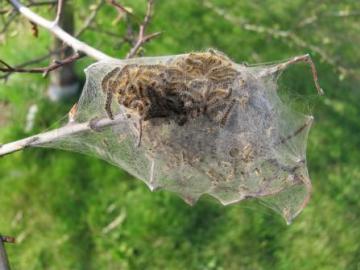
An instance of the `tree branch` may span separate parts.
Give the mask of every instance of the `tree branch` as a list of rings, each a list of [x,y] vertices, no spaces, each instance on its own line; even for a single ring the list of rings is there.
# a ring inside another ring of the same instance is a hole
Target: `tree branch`
[[[63,127],[46,132],[35,135],[16,141],[2,145],[0,145],[0,157],[23,149],[28,147],[35,146],[40,146],[45,144],[50,143],[65,137],[80,133],[93,131],[94,130],[98,130],[106,127],[111,126],[118,124],[123,121],[126,120],[123,115],[119,114],[112,120],[107,117],[98,120],[93,124],[91,120],[87,122],[81,123],[70,123]]]
[[[16,72],[19,73],[42,73],[45,77],[49,72],[71,63],[85,56],[84,54],[79,53],[75,53],[75,54],[61,61],[56,61],[52,64],[46,67],[35,68],[31,68],[13,67],[8,64],[2,60],[0,58],[0,64],[1,64],[5,67],[0,67],[0,71],[10,73]]]
[[[64,50],[65,50],[66,47],[61,50],[59,50],[51,51],[45,55],[38,57],[22,63],[11,67],[12,69],[16,69],[23,68],[27,66],[41,62],[45,60],[51,56],[52,55],[60,52]],[[5,71],[0,69],[0,71],[6,72],[6,73],[0,76],[0,79],[4,79],[6,81],[10,75],[14,73],[16,71]],[[0,61],[2,64],[6,63],[0,59]]]
[[[14,7],[24,16],[33,22],[48,30],[71,47],[77,52],[79,52],[89,56],[96,60],[108,60],[115,59],[108,55],[98,50],[79,40],[67,33],[62,29],[58,26],[56,21],[49,21],[44,18],[33,12],[28,8],[23,5],[17,0],[9,0]]]

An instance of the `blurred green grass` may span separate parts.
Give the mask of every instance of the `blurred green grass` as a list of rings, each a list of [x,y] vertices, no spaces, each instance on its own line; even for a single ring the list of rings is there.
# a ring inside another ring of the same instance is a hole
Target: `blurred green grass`
[[[155,15],[150,31],[164,31],[163,35],[145,46],[145,55],[159,55],[174,54],[213,47],[225,52],[236,61],[249,63],[274,61],[309,52],[313,55],[326,96],[321,98],[317,96],[307,67],[300,65],[287,70],[280,82],[281,95],[298,108],[315,116],[315,123],[310,133],[308,148],[308,165],[314,188],[312,201],[290,227],[277,214],[253,201],[223,207],[212,198],[204,197],[193,207],[188,206],[174,194],[162,191],[151,193],[142,182],[103,161],[74,153],[48,149],[29,149],[0,159],[0,233],[17,236],[19,244],[7,246],[13,269],[360,269],[360,204],[359,200],[360,182],[360,111],[359,70],[360,54],[358,50],[360,16],[328,17],[337,11],[360,11],[360,4],[356,1],[247,1],[213,1],[214,5],[237,18],[274,29],[293,29],[296,34],[310,44],[316,44],[337,62],[358,72],[342,80],[332,66],[321,60],[321,55],[308,48],[299,48],[284,38],[274,38],[266,34],[247,31],[222,17],[203,5],[201,1],[160,1],[156,3]],[[47,82],[39,75],[16,74],[5,84],[0,84],[0,142],[6,142],[30,135],[24,131],[26,115],[30,104],[37,104],[39,109],[32,134],[48,129],[72,107],[70,103],[53,104],[45,97]],[[22,19],[21,23],[0,47],[0,58],[12,63],[18,63],[45,52],[51,36],[41,28],[38,40],[31,36],[28,23]],[[82,39],[114,56],[123,57],[129,47],[101,33],[89,31],[84,34]],[[121,23],[113,25],[111,20],[117,16],[112,7],[105,6],[97,19],[98,24],[108,30],[120,34],[125,30]],[[76,1],[77,24],[81,26],[81,20],[88,12],[88,1]],[[315,13],[324,14],[307,27],[299,28],[299,23]],[[144,1],[124,1],[138,13],[143,13]],[[123,220],[120,225],[108,233],[104,233],[104,228],[116,218]],[[82,71],[91,60],[80,60],[76,67],[80,77],[85,77]]]

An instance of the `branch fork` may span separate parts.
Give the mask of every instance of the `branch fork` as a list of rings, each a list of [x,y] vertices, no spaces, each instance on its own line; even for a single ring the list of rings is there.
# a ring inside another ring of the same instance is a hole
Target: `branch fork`
[[[50,21],[44,18],[33,12],[28,8],[22,4],[17,0],[9,0],[16,10],[28,19],[34,23],[48,30],[71,47],[77,52],[82,53],[89,56],[96,60],[110,60],[114,58],[100,51],[77,39],[66,32],[61,28],[58,25],[59,20],[62,12],[63,0],[59,0],[58,3],[57,15],[54,21]]]

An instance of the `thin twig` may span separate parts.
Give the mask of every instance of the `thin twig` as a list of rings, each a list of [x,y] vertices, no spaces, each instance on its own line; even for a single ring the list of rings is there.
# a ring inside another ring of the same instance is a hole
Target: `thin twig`
[[[131,16],[135,18],[136,19],[139,24],[140,22],[139,18],[135,16],[135,14],[126,8],[125,7],[114,0],[109,0],[108,3],[112,5],[119,11],[126,14]]]
[[[75,54],[65,59],[60,61],[56,61],[52,64],[46,67],[34,68],[29,68],[13,67],[8,64],[2,60],[0,58],[0,64],[1,64],[5,67],[0,67],[0,71],[10,73],[16,72],[19,73],[42,73],[45,77],[49,72],[71,63],[85,56],[84,55],[84,54],[79,53],[75,53]]]
[[[27,66],[35,64],[43,61],[49,58],[51,56],[60,53],[65,50],[69,46],[65,46],[61,48],[56,50],[51,51],[46,54],[30,60],[17,65],[11,67],[11,68],[17,70],[15,69],[23,68]],[[17,71],[13,71],[11,72],[7,72],[4,74],[0,76],[0,80],[1,79],[7,80],[8,79],[10,75],[14,74]],[[1,63],[5,61],[1,61],[0,59]],[[0,70],[1,72],[1,68]],[[4,70],[3,72],[5,72]]]
[[[288,60],[278,64],[272,66],[260,72],[258,76],[263,77],[283,71],[291,65],[301,62],[308,63],[311,69],[312,74],[313,78],[317,91],[319,95],[323,95],[325,93],[324,92],[320,85],[318,80],[318,76],[316,68],[309,54],[305,54],[307,55],[296,56]]]
[[[153,0],[148,0],[147,3],[147,7],[146,14],[143,21],[140,25],[139,28],[139,32],[137,40],[127,55],[126,58],[131,58],[135,56],[140,48],[143,44],[149,41],[153,38],[158,36],[162,33],[161,32],[153,33],[155,34],[145,35],[147,27],[150,21],[152,16],[153,4]]]
[[[58,0],[57,11],[57,13],[55,19],[53,23],[55,24],[53,25],[58,25],[61,17],[64,6],[64,0]]]
[[[15,19],[16,17],[16,12],[14,11],[12,11],[9,17],[4,24],[1,30],[0,29],[0,34],[5,33],[11,24]]]

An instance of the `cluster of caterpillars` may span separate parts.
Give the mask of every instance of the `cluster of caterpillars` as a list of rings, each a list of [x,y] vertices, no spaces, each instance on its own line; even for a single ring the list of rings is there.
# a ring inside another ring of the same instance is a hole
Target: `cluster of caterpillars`
[[[105,109],[109,117],[113,119],[113,113],[111,107],[113,97],[130,112],[138,114],[141,128],[141,121],[145,121],[154,118],[167,118],[175,121],[180,126],[185,124],[189,119],[204,115],[210,119],[221,125],[225,125],[229,114],[235,104],[235,99],[232,98],[232,86],[234,81],[238,77],[239,73],[233,66],[233,62],[224,55],[214,50],[200,53],[192,53],[178,57],[169,64],[143,65],[145,64],[129,64],[122,67],[117,67],[104,76],[102,83],[102,89],[106,95],[106,102]]]

